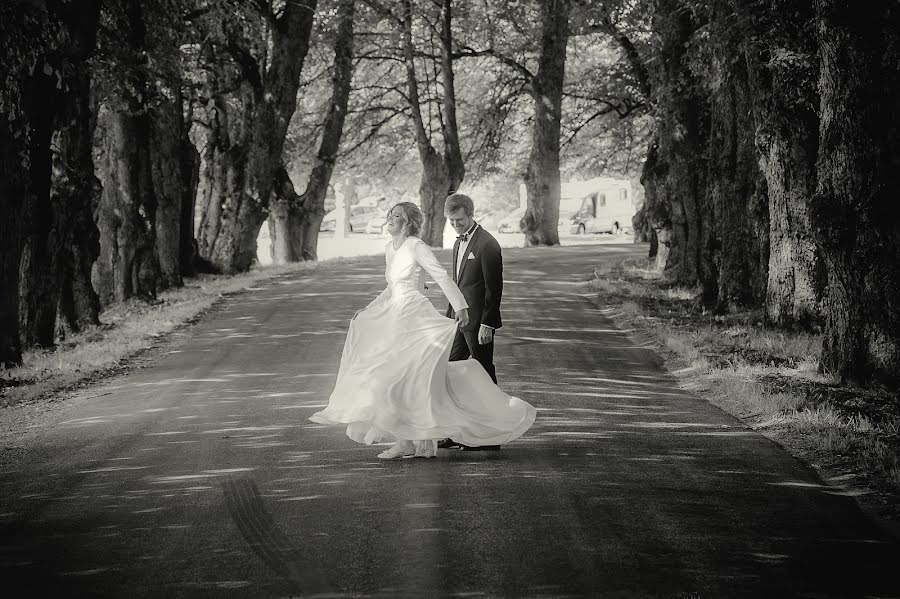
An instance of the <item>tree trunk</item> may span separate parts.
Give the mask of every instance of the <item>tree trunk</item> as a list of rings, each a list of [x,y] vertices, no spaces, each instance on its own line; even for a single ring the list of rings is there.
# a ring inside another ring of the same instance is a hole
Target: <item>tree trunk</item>
[[[148,114],[136,114],[137,110],[115,110],[101,108],[100,118],[103,149],[100,170],[103,189],[97,222],[100,233],[101,249],[94,279],[103,306],[133,297],[155,298],[159,280],[159,265],[155,242],[156,218],[156,202],[152,181],[150,147],[150,126]]]
[[[188,136],[189,126],[185,124],[182,137],[179,145],[180,167],[184,182],[180,204],[179,247],[180,273],[184,276],[190,277],[197,275],[199,255],[196,250],[195,227],[195,209],[199,183],[200,155]]]
[[[177,101],[164,100],[152,111],[151,142],[151,149],[153,188],[156,198],[156,220],[154,225],[156,233],[156,250],[159,261],[160,274],[159,283],[161,289],[182,286],[180,266],[181,262],[180,250],[182,241],[180,228],[182,217],[181,203],[183,198],[187,177],[182,171],[182,110],[179,93]]]
[[[749,102],[750,93],[743,61],[719,66],[730,71],[713,92],[710,101],[709,173],[707,189],[707,204],[712,210],[712,226],[704,229],[709,232],[714,266],[713,272],[702,276],[705,288],[712,287],[706,303],[714,306],[717,313],[761,305],[765,295],[768,256],[767,205],[764,182],[758,164],[754,139],[755,128]]]
[[[426,131],[421,108],[415,64],[416,54],[412,38],[412,3],[408,0],[403,0],[403,27],[402,36],[411,118],[415,133],[422,169],[419,191],[421,208],[424,220],[419,236],[432,247],[442,247],[446,219],[444,212],[444,202],[449,194],[457,190],[464,177],[464,168],[458,142],[454,82],[452,66],[451,0],[443,0],[441,7],[442,30],[441,35],[441,67],[443,75],[443,103],[445,120],[441,121],[445,150],[444,156],[434,148]]]
[[[562,95],[563,90],[569,15],[569,0],[549,0],[541,3],[542,23],[542,40],[538,71],[531,83],[535,114],[531,148],[525,176],[527,199],[527,208],[521,224],[525,237],[525,246],[548,246],[559,245],[558,225],[561,188],[560,183],[559,161]]]
[[[99,325],[100,301],[91,284],[91,269],[100,252],[99,233],[94,218],[101,192],[99,180],[95,177],[92,152],[94,130],[96,122],[94,114],[95,106],[91,100],[91,83],[88,73],[81,73],[70,82],[72,102],[57,132],[55,142],[53,189],[54,210],[68,226],[60,258],[62,265],[59,289],[59,301],[58,328],[78,333],[84,326]]]
[[[270,251],[273,264],[284,264],[302,260],[302,252],[303,230],[302,223],[303,217],[300,199],[285,168],[282,166],[276,173],[268,220],[271,243]]]
[[[339,22],[334,51],[335,55],[332,79],[332,98],[324,120],[321,144],[304,193],[298,197],[287,173],[283,167],[276,172],[273,206],[270,216],[270,236],[272,240],[272,259],[276,263],[304,260],[317,260],[317,248],[319,227],[325,214],[324,203],[340,144],[350,91],[353,72],[353,23],[355,8],[353,0],[343,0],[339,7]]]
[[[420,182],[419,193],[424,220],[420,237],[432,247],[443,247],[443,232],[446,222],[446,218],[444,214],[444,203],[451,190],[451,180],[448,165],[444,157],[428,144],[429,148],[424,154],[420,152],[420,156],[423,170]]]
[[[732,3],[746,29],[743,33],[743,52],[747,65],[759,162],[767,183],[769,222],[769,255],[765,305],[767,323],[782,328],[811,328],[818,323],[821,261],[810,226],[808,201],[815,191],[816,180],[815,163],[818,147],[818,117],[814,109],[819,100],[815,85],[816,41],[807,24],[813,20],[813,0],[773,7],[739,2]],[[786,52],[794,58],[788,63],[777,60],[778,55]]]
[[[672,230],[668,199],[666,193],[667,164],[663,162],[659,154],[658,134],[654,134],[652,141],[648,148],[647,157],[643,166],[640,182],[644,188],[644,202],[641,212],[641,218],[652,235],[648,258],[654,260],[656,268],[660,271],[664,271],[668,260],[671,235]]]
[[[809,119],[797,123],[791,130],[775,132],[764,142],[760,162],[768,184],[770,223],[770,246],[766,303],[766,317],[769,324],[784,328],[811,328],[819,321],[818,278],[817,273],[821,260],[813,238],[809,220],[808,201],[815,189],[815,164],[818,124],[814,114],[810,112]]]
[[[282,166],[282,154],[287,128],[295,109],[300,74],[308,51],[316,0],[298,0],[285,4],[280,17],[271,17],[272,33],[268,65],[263,77],[259,79],[259,65],[254,63],[249,67],[256,70],[256,77],[242,86],[250,89],[243,94],[243,127],[238,128],[238,136],[217,134],[215,143],[206,157],[208,161],[206,177],[212,176],[211,184],[206,185],[206,206],[198,240],[201,254],[219,270],[226,273],[247,271],[256,259],[256,240],[261,226],[267,216],[276,170]],[[220,97],[216,103],[216,108],[225,108],[225,103]],[[218,115],[220,129],[227,126]],[[254,61],[248,54],[245,59]]]
[[[443,81],[443,100],[444,118],[441,123],[448,180],[447,195],[457,192],[465,177],[465,167],[459,142],[459,136],[456,107],[455,80],[452,55],[453,49],[452,22],[452,0],[443,0],[441,7],[441,70]],[[434,231],[441,236],[441,243],[446,220],[443,209],[443,201],[447,197],[441,200],[438,220],[434,221]]]
[[[687,64],[686,49],[696,26],[689,11],[677,0],[660,0],[654,19],[654,29],[659,33],[662,58],[658,73],[659,81],[654,85],[659,145],[659,161],[666,166],[665,194],[671,226],[669,234],[659,236],[660,244],[668,243],[668,253],[665,257],[665,270],[675,281],[685,285],[694,285],[700,282],[701,271],[708,267],[710,258],[702,244],[704,237],[704,207],[703,202],[707,171],[705,149],[708,127],[708,113],[707,100],[698,90],[698,85]]]
[[[53,129],[55,106],[54,98],[56,90],[49,77],[41,77],[35,96],[27,99],[30,110],[36,117],[30,120],[31,131],[28,141],[29,168],[28,172],[29,190],[25,212],[26,232],[22,249],[19,278],[19,333],[23,347],[54,347],[57,303],[59,285],[60,263],[64,234],[61,228],[65,226],[58,214],[54,214],[51,198],[51,183],[52,163],[51,140]]]
[[[869,4],[866,10],[835,0],[817,0],[816,21],[821,69],[819,81],[821,120],[817,169],[818,185],[810,206],[811,224],[827,265],[828,285],[824,302],[825,325],[821,366],[844,381],[868,382],[881,381],[893,387],[900,386],[900,265],[900,222],[897,218],[897,199],[900,195],[900,109],[900,8],[894,0],[883,0]]]
[[[0,115],[0,127],[2,131],[0,138],[0,210],[3,216],[0,220],[0,291],[0,366],[9,367],[21,364],[22,354],[19,332],[19,267],[25,227],[25,211],[28,193],[28,179],[27,170],[23,165],[23,159],[27,152],[17,138],[12,135],[11,127],[20,125],[12,121],[4,110]],[[31,82],[32,77],[22,77],[20,85],[24,87]]]
[[[47,21],[55,21],[62,27],[47,40],[34,36],[35,43],[47,44],[39,48],[27,73],[24,67],[6,82],[11,95],[3,97],[2,132],[0,139],[0,196],[3,216],[0,220],[0,327],[0,363],[11,366],[20,362],[22,345],[53,346],[60,273],[65,262],[66,244],[77,219],[76,206],[60,205],[51,185],[55,165],[51,145],[54,128],[65,125],[71,114],[72,103],[81,101],[80,83],[84,77],[84,62],[93,49],[99,9],[96,2],[87,0],[75,6],[70,3],[19,5],[3,13],[4,28],[26,38],[40,29],[48,30]],[[15,65],[23,60],[21,56],[4,47],[5,64]],[[76,160],[69,166],[89,177],[91,169]]]

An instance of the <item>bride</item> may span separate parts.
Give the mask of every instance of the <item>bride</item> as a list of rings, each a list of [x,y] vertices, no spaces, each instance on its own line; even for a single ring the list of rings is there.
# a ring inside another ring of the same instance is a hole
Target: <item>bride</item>
[[[457,327],[468,323],[467,303],[459,289],[436,259],[430,248],[418,236],[424,217],[415,203],[403,202],[394,206],[388,214],[387,229],[393,239],[386,245],[386,290],[351,319],[334,390],[326,408],[310,417],[313,422],[334,425],[347,425],[346,435],[358,443],[394,442],[392,447],[379,454],[377,458],[435,457],[437,440],[447,438],[469,446],[498,445],[518,438],[533,424],[536,414],[533,406],[500,390],[476,360],[447,361]],[[456,321],[440,314],[422,293],[419,278],[422,268],[436,281],[455,311]]]

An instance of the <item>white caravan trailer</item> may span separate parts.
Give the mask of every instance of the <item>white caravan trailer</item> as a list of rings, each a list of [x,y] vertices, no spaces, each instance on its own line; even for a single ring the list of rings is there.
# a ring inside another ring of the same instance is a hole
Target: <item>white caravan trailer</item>
[[[631,195],[631,186],[628,180],[618,179],[600,178],[589,181],[593,183],[592,189],[580,198],[580,205],[572,217],[571,232],[579,234],[590,233],[601,233],[620,234],[632,230],[632,218],[635,213]]]
[[[630,182],[626,179],[617,179],[606,177],[599,177],[583,181],[574,181],[561,184],[561,194],[559,210],[559,232],[576,234],[587,233],[622,233],[632,230],[632,217],[635,213]],[[524,183],[520,187],[520,210],[523,215],[526,204],[526,193]]]

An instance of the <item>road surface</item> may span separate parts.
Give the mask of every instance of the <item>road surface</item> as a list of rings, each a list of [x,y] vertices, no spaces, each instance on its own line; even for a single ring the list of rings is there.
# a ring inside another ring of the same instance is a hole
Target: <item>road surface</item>
[[[31,437],[22,459],[4,470],[0,482],[0,584],[6,597],[363,597],[899,597],[898,546],[865,518],[850,497],[825,484],[780,447],[680,387],[652,351],[636,346],[587,302],[582,285],[596,263],[638,253],[633,245],[505,250],[504,323],[496,350],[500,386],[537,406],[539,419],[525,437],[496,452],[445,451],[439,459],[381,462],[374,457],[382,448],[355,445],[340,430],[310,423],[306,418],[325,404],[334,379],[349,317],[383,287],[381,257],[274,280],[230,299],[172,342],[163,356],[151,366],[83,392],[56,426]]]

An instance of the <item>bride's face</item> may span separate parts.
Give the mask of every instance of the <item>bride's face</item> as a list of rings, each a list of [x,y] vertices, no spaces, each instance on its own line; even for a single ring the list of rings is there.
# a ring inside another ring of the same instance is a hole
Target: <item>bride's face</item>
[[[399,207],[395,207],[389,212],[387,219],[387,225],[386,230],[392,235],[398,235],[402,233],[405,220],[405,216],[402,209]]]

